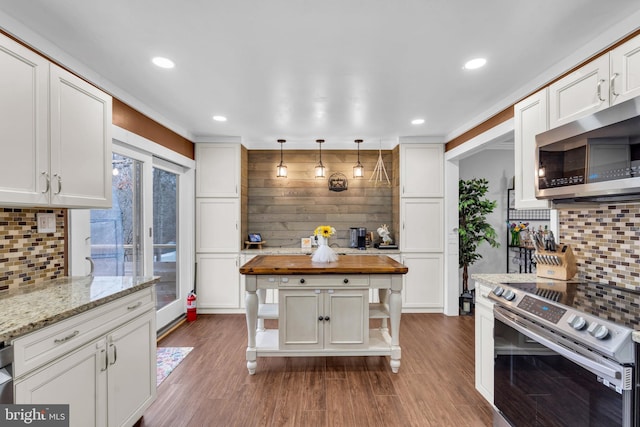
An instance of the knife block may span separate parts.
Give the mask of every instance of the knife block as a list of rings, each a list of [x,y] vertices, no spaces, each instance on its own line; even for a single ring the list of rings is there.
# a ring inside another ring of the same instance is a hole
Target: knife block
[[[560,250],[554,252],[542,250],[537,250],[534,256],[536,260],[536,273],[537,277],[561,280],[571,280],[577,272],[577,267],[575,257],[569,245],[559,245]]]

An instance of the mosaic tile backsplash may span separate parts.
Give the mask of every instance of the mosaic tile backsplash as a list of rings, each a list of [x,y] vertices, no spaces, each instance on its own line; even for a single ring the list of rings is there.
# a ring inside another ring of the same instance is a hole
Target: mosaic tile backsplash
[[[558,211],[560,224],[559,230],[561,243],[570,244],[577,260],[579,279],[622,287],[633,290],[640,290],[640,204],[602,206],[597,208],[577,208]]]
[[[48,280],[64,276],[65,264],[64,248],[65,226],[65,209],[30,209],[0,208],[0,291],[30,284],[38,284]],[[52,233],[37,233],[37,216],[38,212],[54,213],[56,218],[56,231]]]

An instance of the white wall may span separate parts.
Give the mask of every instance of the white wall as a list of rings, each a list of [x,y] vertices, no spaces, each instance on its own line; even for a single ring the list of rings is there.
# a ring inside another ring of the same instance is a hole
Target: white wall
[[[497,206],[493,213],[487,216],[488,222],[493,226],[497,233],[497,240],[500,244],[500,248],[494,248],[484,242],[478,247],[478,251],[483,257],[469,267],[469,274],[486,273],[502,273],[506,271],[507,252],[506,248],[507,230],[506,222],[507,214],[507,190],[512,184],[512,180],[515,172],[514,163],[514,151],[507,149],[487,149],[474,154],[459,161],[459,178],[466,180],[474,178],[486,178],[489,182],[489,190],[486,195],[488,199],[497,201]],[[462,272],[460,268],[460,289],[462,289]],[[469,287],[473,288],[473,281],[469,280]]]

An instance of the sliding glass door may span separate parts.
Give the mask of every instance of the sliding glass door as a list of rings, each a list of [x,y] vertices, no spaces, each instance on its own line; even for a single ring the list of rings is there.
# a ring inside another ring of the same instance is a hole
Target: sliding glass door
[[[156,284],[157,302],[157,326],[159,330],[184,314],[186,296],[193,282],[193,272],[188,266],[193,265],[193,251],[181,249],[193,247],[193,221],[187,219],[193,217],[193,169],[156,157],[149,153],[114,141],[112,162],[113,170],[112,190],[113,202],[112,209],[70,210],[70,275],[89,275],[92,263],[94,276],[158,276],[161,280]],[[188,268],[181,268],[183,262]]]

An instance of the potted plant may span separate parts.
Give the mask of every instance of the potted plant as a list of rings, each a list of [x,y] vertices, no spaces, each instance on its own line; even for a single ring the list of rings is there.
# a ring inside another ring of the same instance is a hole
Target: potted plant
[[[468,180],[459,180],[459,224],[458,228],[459,240],[459,267],[463,269],[463,290],[460,300],[461,314],[471,314],[473,298],[468,289],[468,267],[483,256],[476,251],[478,247],[484,240],[493,247],[500,247],[496,239],[496,230],[486,221],[486,215],[490,214],[495,209],[497,202],[486,199],[485,195],[488,190],[488,181],[483,178],[475,178]]]

